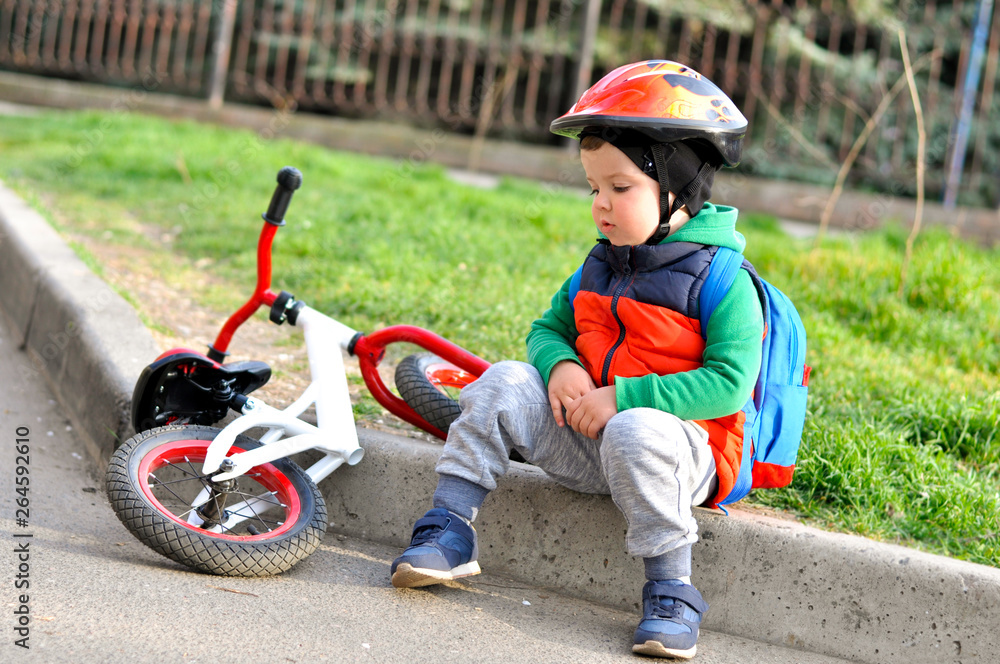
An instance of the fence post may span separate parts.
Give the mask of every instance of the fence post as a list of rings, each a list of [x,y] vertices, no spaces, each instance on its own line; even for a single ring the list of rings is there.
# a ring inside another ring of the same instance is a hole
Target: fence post
[[[602,6],[602,0],[587,0],[587,4],[580,49],[580,59],[577,74],[576,87],[573,97],[574,103],[591,85],[591,81],[594,56],[594,48],[599,20]]]
[[[216,33],[213,45],[213,69],[211,75],[209,94],[209,108],[217,109],[221,107],[223,103],[227,79],[227,74],[234,29],[237,4],[238,0],[221,0],[222,8],[218,32]]]
[[[591,85],[591,78],[593,73],[594,47],[602,5],[602,0],[586,0],[586,10],[581,38],[580,55],[574,85],[574,89],[571,103],[575,103]],[[567,138],[564,143],[567,149],[572,152],[576,150],[577,141]]]

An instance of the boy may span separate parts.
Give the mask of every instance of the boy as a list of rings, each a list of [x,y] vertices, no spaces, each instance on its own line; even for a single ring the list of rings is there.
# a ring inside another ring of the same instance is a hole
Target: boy
[[[749,275],[743,269],[713,314],[703,337],[699,321],[698,296],[717,246],[743,251],[745,240],[735,229],[737,210],[707,203],[716,170],[738,163],[747,122],[726,95],[692,69],[669,61],[649,61],[617,68],[588,90],[567,114],[552,123],[553,132],[581,139],[581,160],[593,191],[592,215],[601,237],[583,264],[553,298],[551,308],[533,324],[527,340],[529,363],[499,362],[461,393],[462,414],[453,424],[437,469],[439,480],[431,510],[415,524],[411,546],[391,565],[393,586],[417,587],[479,573],[476,533],[471,524],[514,450],[566,487],[582,492],[610,494],[628,521],[628,553],[644,559],[643,617],[635,634],[633,652],[654,656],[688,658],[695,655],[699,624],[708,607],[691,582],[691,545],[698,539],[692,505],[715,505],[731,491],[741,462],[743,412],[760,367],[763,326],[761,304]]]

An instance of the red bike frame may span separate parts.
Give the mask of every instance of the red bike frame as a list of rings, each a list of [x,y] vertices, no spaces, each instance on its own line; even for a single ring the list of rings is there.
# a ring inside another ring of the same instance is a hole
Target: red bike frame
[[[393,394],[381,379],[378,367],[385,355],[385,348],[393,343],[402,342],[415,344],[479,378],[489,367],[490,363],[429,330],[409,325],[398,325],[384,328],[368,335],[358,333],[347,351],[357,357],[365,384],[377,401],[390,412],[407,422],[445,440],[447,433],[429,423],[412,409],[406,402]],[[273,306],[279,295],[271,290],[272,266],[272,244],[279,225],[265,221],[258,240],[257,257],[257,280],[254,292],[250,299],[226,321],[210,349],[210,355],[219,361],[225,356],[234,334],[262,305]]]

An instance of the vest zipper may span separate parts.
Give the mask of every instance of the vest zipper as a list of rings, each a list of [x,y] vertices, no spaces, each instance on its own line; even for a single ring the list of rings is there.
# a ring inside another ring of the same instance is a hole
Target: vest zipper
[[[609,386],[608,376],[614,353],[620,347],[624,340],[626,335],[626,329],[617,312],[617,305],[619,298],[631,283],[631,270],[630,266],[627,262],[624,268],[623,277],[616,288],[613,297],[611,305],[611,311],[615,319],[619,326],[620,331],[618,339],[608,352],[603,366],[601,378],[602,386]],[[631,250],[629,259],[631,260]]]

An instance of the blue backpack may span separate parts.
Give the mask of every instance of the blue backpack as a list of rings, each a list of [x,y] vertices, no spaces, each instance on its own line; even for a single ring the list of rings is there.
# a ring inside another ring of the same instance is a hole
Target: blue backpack
[[[765,328],[763,343],[761,367],[752,396],[742,409],[745,414],[743,455],[738,476],[732,491],[719,504],[732,504],[744,498],[752,488],[776,488],[786,486],[791,482],[804,425],[810,368],[805,364],[806,336],[799,314],[787,296],[760,277],[740,253],[723,247],[714,256],[699,298],[701,330],[704,338],[711,314],[730,289],[740,269],[745,267],[750,275],[761,299]]]
[[[709,319],[717,306],[729,291],[740,269],[745,267],[752,279],[762,304],[765,328],[763,343],[761,367],[752,396],[741,410],[745,413],[743,448],[739,474],[732,490],[719,504],[732,504],[744,498],[752,488],[777,488],[786,486],[791,482],[804,425],[810,368],[805,364],[806,336],[799,314],[790,300],[779,290],[761,278],[740,253],[721,246],[714,255],[699,297],[701,333],[705,338]],[[571,277],[569,292],[571,307],[580,288],[583,265]]]

